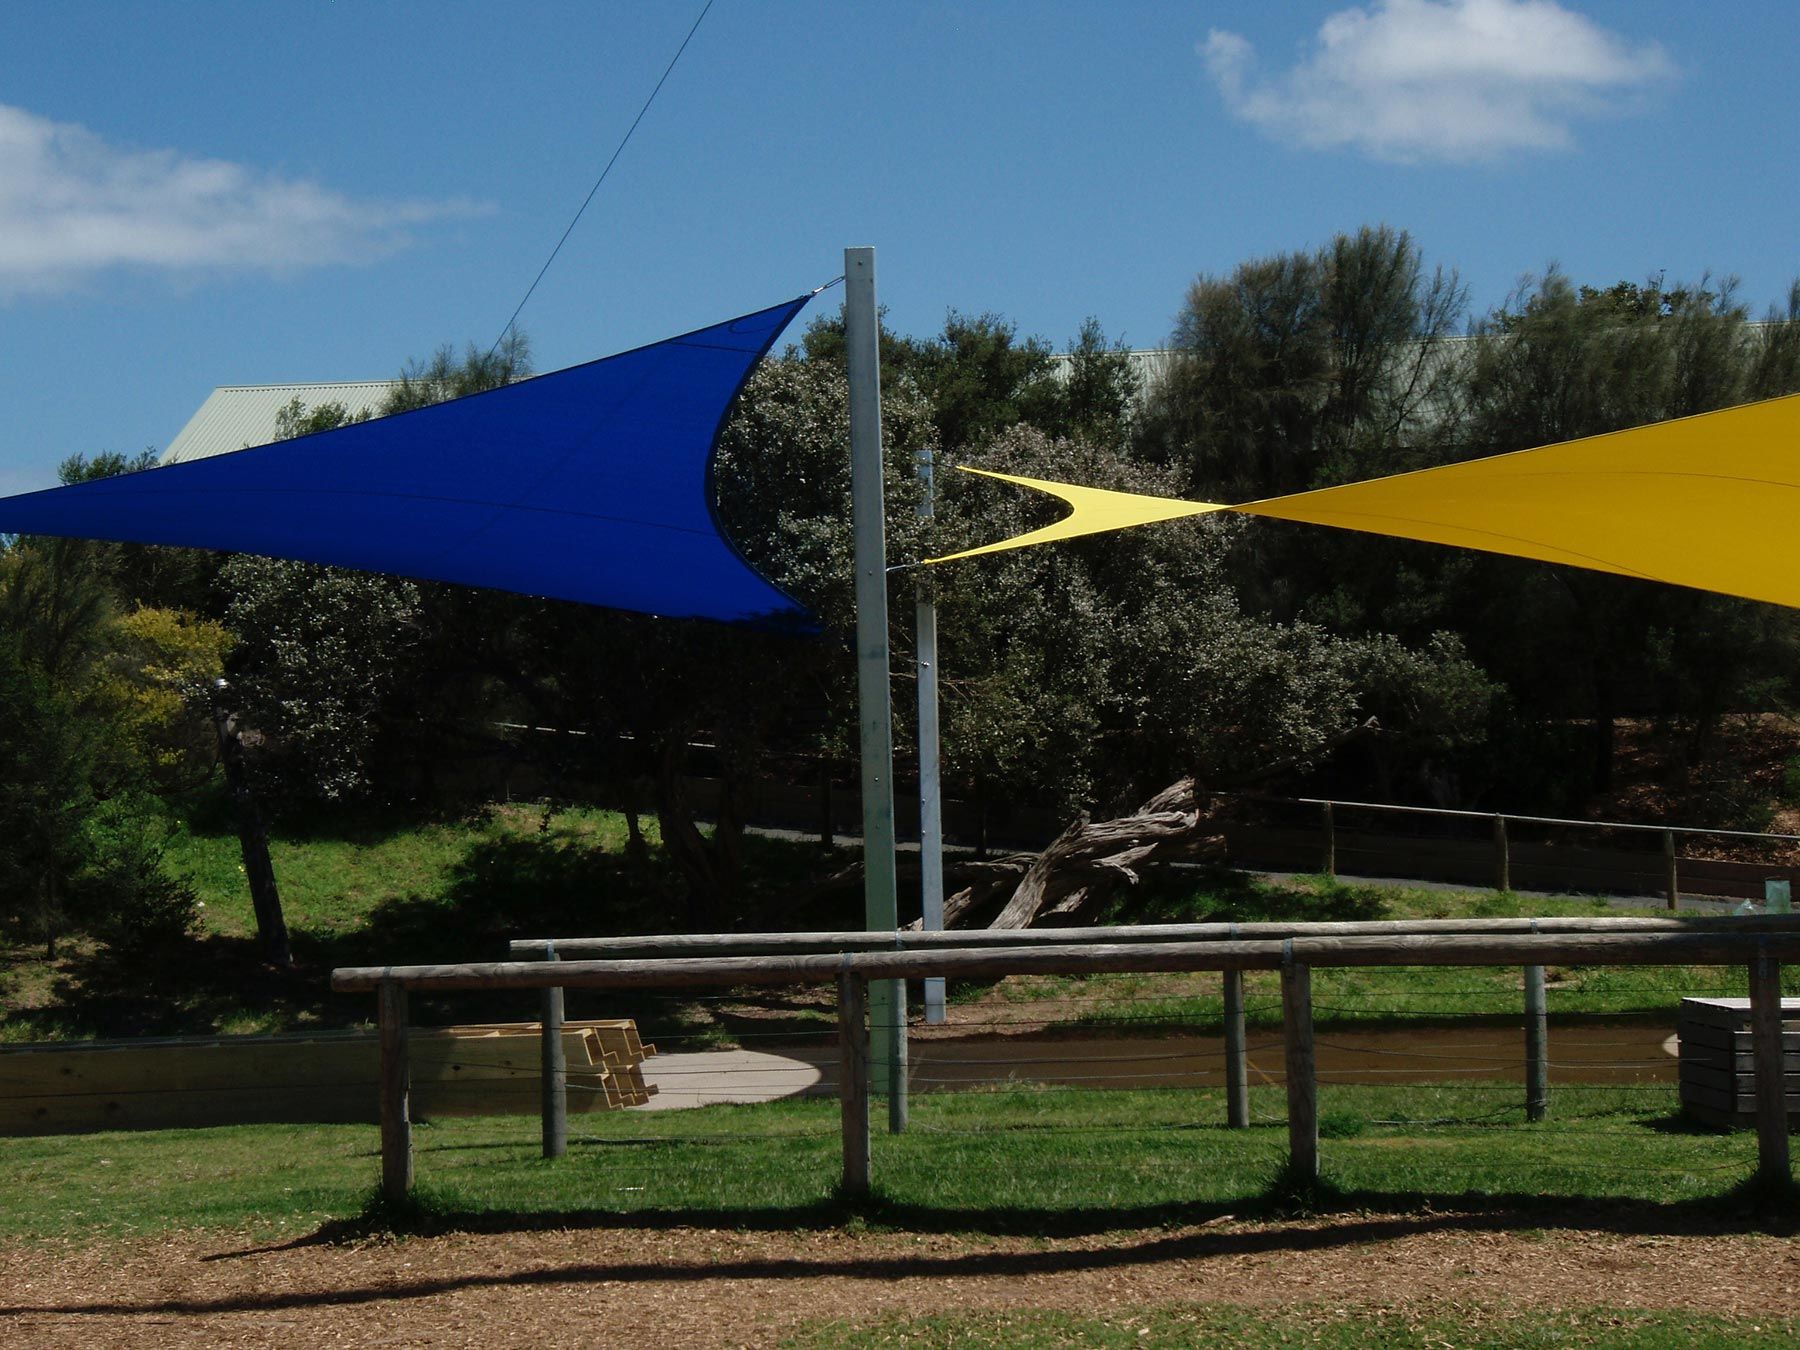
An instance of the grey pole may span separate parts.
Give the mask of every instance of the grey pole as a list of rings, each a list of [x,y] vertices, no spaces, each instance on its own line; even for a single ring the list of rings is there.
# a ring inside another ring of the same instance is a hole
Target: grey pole
[[[563,989],[553,987],[542,990],[540,995],[541,1045],[541,1124],[542,1154],[546,1159],[564,1157],[567,1151],[567,1075],[566,1052],[563,1039],[565,1002]],[[558,959],[552,946],[546,960]]]
[[[1248,1097],[1246,1037],[1246,1016],[1244,996],[1244,974],[1241,970],[1223,971],[1223,1005],[1225,1048],[1225,1067],[1228,1128],[1247,1129],[1250,1123]]]
[[[944,927],[943,849],[939,755],[938,664],[934,587],[925,568],[918,570],[916,582],[916,621],[922,926],[925,931],[941,931]],[[924,980],[924,1016],[929,1025],[945,1023],[945,979],[937,977]],[[928,446],[918,457],[918,471],[922,486],[919,515],[928,520],[934,512],[933,454]]]
[[[880,399],[879,324],[875,283],[875,250],[864,246],[845,250],[846,349],[849,387],[862,802],[865,878],[865,924],[870,931],[898,931],[890,672]],[[869,1004],[871,1069],[874,1089],[888,1096],[891,1132],[903,1130],[906,1118],[905,988],[900,981],[876,981],[871,984]]]
[[[1526,1109],[1528,1121],[1536,1122],[1546,1119],[1548,1094],[1547,1002],[1544,965],[1535,964],[1524,967],[1526,1071]]]

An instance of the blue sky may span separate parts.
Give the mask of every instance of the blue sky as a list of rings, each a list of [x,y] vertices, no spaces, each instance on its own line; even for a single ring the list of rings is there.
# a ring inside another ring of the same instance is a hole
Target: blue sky
[[[1555,261],[1581,282],[1735,273],[1755,311],[1781,299],[1800,269],[1791,60],[1800,43],[1800,5],[1687,0],[1457,0],[893,3],[719,0],[522,319],[543,370],[568,365],[765,305],[831,280],[849,243],[877,246],[881,297],[898,329],[929,333],[949,309],[998,312],[1061,345],[1089,314],[1137,347],[1160,344],[1193,276],[1379,221],[1410,230],[1431,259],[1460,269],[1478,310],[1499,304],[1521,276]],[[166,445],[215,384],[382,378],[443,342],[492,341],[693,21],[703,0],[614,3],[118,3],[12,0],[0,8],[0,493],[47,486],[64,455]]]

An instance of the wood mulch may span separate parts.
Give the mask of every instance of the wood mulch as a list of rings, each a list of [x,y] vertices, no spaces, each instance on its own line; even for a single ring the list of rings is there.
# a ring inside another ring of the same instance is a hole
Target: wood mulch
[[[1523,1229],[1492,1216],[1434,1213],[1252,1223],[1223,1219],[1195,1228],[1056,1239],[852,1231],[768,1232],[682,1228],[462,1234],[394,1241],[273,1243],[213,1232],[117,1241],[0,1244],[0,1345],[579,1345],[619,1339],[696,1346],[768,1345],[810,1323],[1041,1307],[1115,1319],[1157,1304],[1324,1305],[1356,1313],[1480,1310],[1484,1318],[1521,1310],[1648,1309],[1763,1316],[1800,1316],[1800,1245],[1794,1238],[1715,1231],[1679,1233]]]

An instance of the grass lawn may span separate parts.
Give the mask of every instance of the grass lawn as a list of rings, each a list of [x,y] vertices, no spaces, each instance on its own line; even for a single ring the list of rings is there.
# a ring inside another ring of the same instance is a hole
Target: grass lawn
[[[372,823],[362,828],[274,831],[269,844],[287,922],[292,931],[315,935],[354,932],[385,908],[453,892],[484,872],[492,873],[517,848],[552,859],[624,854],[627,831],[621,814],[587,807],[545,811],[541,806],[499,806],[460,821]],[[242,865],[239,842],[235,833],[187,830],[172,847],[172,867],[195,887],[203,906],[203,932],[231,937],[254,935],[255,922]],[[659,843],[654,818],[644,821],[648,843]]]
[[[1182,1347],[1204,1344],[1335,1347],[1499,1345],[1519,1349],[1601,1345],[1633,1350],[1674,1348],[1712,1350],[1754,1344],[1793,1343],[1800,1334],[1800,1318],[1594,1309],[1547,1312],[1469,1308],[1433,1313],[1403,1307],[1348,1310],[1336,1303],[1270,1308],[1195,1305],[1150,1307],[1105,1317],[1044,1310],[952,1314],[913,1319],[890,1317],[870,1323],[827,1322],[784,1341],[793,1348],[906,1346],[915,1350],[993,1347],[1034,1350],[1068,1347]]]
[[[908,1134],[873,1138],[874,1201],[855,1212],[858,1221],[915,1232],[1062,1234],[1124,1232],[1276,1206],[1286,1142],[1281,1092],[1256,1088],[1250,1130],[1226,1130],[1218,1092],[1041,1090],[918,1095]],[[1522,1125],[1515,1089],[1412,1088],[1331,1087],[1322,1094],[1323,1173],[1328,1206],[1396,1211],[1462,1203],[1502,1209],[1547,1228],[1575,1221],[1591,1205],[1728,1211],[1756,1162],[1753,1136],[1690,1129],[1674,1113],[1673,1092],[1601,1088],[1559,1089],[1551,1121]],[[543,1161],[533,1117],[452,1119],[415,1129],[418,1210],[404,1221],[424,1229],[674,1222],[759,1228],[832,1227],[851,1215],[834,1197],[840,1159],[836,1102],[807,1100],[665,1112],[618,1112],[572,1120],[569,1157]],[[0,1139],[0,1236],[84,1239],[203,1226],[294,1234],[365,1215],[380,1168],[374,1126],[244,1126],[219,1129]]]

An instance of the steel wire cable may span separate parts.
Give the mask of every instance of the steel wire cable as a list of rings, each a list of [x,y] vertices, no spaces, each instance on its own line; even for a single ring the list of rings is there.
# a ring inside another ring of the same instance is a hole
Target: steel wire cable
[[[490,359],[516,323],[518,317],[541,282],[631,139],[713,5],[714,0],[707,0],[700,13],[585,198],[530,285],[488,353]]]

